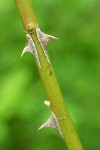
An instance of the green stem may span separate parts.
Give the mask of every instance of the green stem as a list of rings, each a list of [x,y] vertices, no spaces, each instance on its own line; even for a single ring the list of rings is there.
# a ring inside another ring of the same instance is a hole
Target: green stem
[[[37,38],[35,30],[38,25],[37,24],[37,20],[36,22],[35,16],[32,10],[32,6],[31,5],[30,0],[15,0],[21,17],[25,31],[29,33],[31,32],[31,35],[33,39],[37,49],[41,65],[41,70],[38,66],[37,62],[36,62],[38,70],[42,80],[48,96],[50,103],[51,110],[54,112],[57,118],[65,118],[63,119],[58,119],[59,124],[64,138],[66,144],[69,150],[83,150],[82,146],[78,137],[68,111],[65,106],[62,94],[57,81],[54,71],[50,62],[50,65],[47,61],[41,46],[39,43],[38,38]]]

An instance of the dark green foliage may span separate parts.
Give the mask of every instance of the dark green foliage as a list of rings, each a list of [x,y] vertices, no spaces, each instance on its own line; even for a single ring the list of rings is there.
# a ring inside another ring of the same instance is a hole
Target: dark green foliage
[[[100,110],[100,38],[100,4],[99,0],[52,0],[32,1],[32,2],[41,30],[49,34],[56,36],[61,40],[57,41],[53,41],[49,44],[48,48],[51,60],[53,65],[64,96],[65,101],[67,104],[73,120],[81,140],[86,150],[100,150],[100,116],[99,118]],[[26,39],[16,7],[14,1],[11,0],[7,1],[1,1],[0,4],[0,64],[0,150],[53,150],[58,149],[64,150],[66,149],[63,141],[60,136],[57,132],[51,129],[45,129],[38,132],[37,128],[46,120],[50,113],[48,109],[43,104],[43,100],[47,98],[44,88],[42,84],[36,67],[33,59],[31,55],[26,53],[22,60],[20,56],[22,51],[22,50],[26,44]]]

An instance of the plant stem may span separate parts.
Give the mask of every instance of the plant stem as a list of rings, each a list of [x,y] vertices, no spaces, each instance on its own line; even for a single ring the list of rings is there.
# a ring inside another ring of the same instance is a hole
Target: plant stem
[[[69,150],[83,150],[82,146],[79,139],[74,127],[73,123],[72,122],[68,111],[66,107],[65,106],[62,94],[57,81],[54,71],[52,67],[51,62],[50,64],[48,63],[43,51],[36,35],[35,29],[36,29],[38,25],[34,15],[30,1],[31,0],[15,0],[21,17],[23,24],[24,28],[26,32],[31,34],[32,39],[33,39],[37,49],[41,65],[41,70],[39,67],[37,63],[38,62],[36,62],[39,73],[43,83],[48,96],[48,98],[50,102],[50,107],[51,109],[55,114],[57,118],[62,118],[61,120],[59,119],[58,120],[63,136],[66,144]]]

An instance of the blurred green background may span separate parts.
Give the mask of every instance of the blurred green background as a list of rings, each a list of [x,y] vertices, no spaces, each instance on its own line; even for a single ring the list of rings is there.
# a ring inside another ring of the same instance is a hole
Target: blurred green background
[[[100,150],[100,1],[98,0],[38,0],[36,1],[32,0],[32,4],[40,27],[43,32],[53,35],[59,38],[59,41],[53,41],[49,43],[48,48],[49,54],[55,71],[66,103],[80,138],[85,150]],[[47,98],[46,93],[42,84],[35,64],[33,58],[30,54],[26,54],[21,58],[20,56],[23,49],[27,42],[18,11],[15,4],[15,1],[10,0],[8,1],[4,0],[0,2],[0,150],[56,150],[54,149],[62,150],[66,150],[65,144],[59,134],[54,129],[44,129],[37,132],[37,128],[47,119],[50,114],[49,109],[42,103]]]

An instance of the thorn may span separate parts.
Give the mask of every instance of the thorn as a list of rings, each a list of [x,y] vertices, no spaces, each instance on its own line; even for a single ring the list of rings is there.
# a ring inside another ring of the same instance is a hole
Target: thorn
[[[47,35],[47,38],[50,40],[54,40],[52,39],[58,40],[59,40],[59,39],[53,36],[49,35]]]
[[[36,28],[36,30],[37,36],[42,48],[48,62],[50,65],[50,61],[48,57],[47,50],[46,51],[47,44],[50,40],[54,39],[58,39],[56,37],[46,34],[42,32],[41,31],[39,28]]]
[[[46,106],[50,107],[50,101],[45,100],[44,103]]]
[[[53,112],[52,111],[51,115],[47,121],[42,125],[40,127],[38,130],[42,129],[43,128],[49,127],[53,128],[58,129],[57,127],[57,123]]]
[[[31,54],[30,45],[28,43],[27,44],[23,50],[21,56],[21,57],[25,54],[23,53],[30,52]]]
[[[22,51],[21,58],[24,54],[24,51]]]
[[[55,37],[44,33],[42,32],[41,31],[38,27],[36,30],[36,31],[40,40],[41,41],[43,45],[47,45],[48,41],[53,40],[51,39],[55,39],[57,40],[59,39]]]
[[[21,58],[24,54],[24,53],[28,52],[32,54],[35,58],[40,68],[41,68],[40,59],[39,61],[38,53],[33,40],[29,34],[26,34],[26,39],[27,37],[28,42],[24,49],[23,50],[22,55],[21,53]]]
[[[62,137],[62,132],[61,132],[59,124],[57,119],[54,113],[52,112],[51,111],[51,115],[47,121],[38,128],[38,131],[44,128],[53,128],[57,130],[61,135]]]

